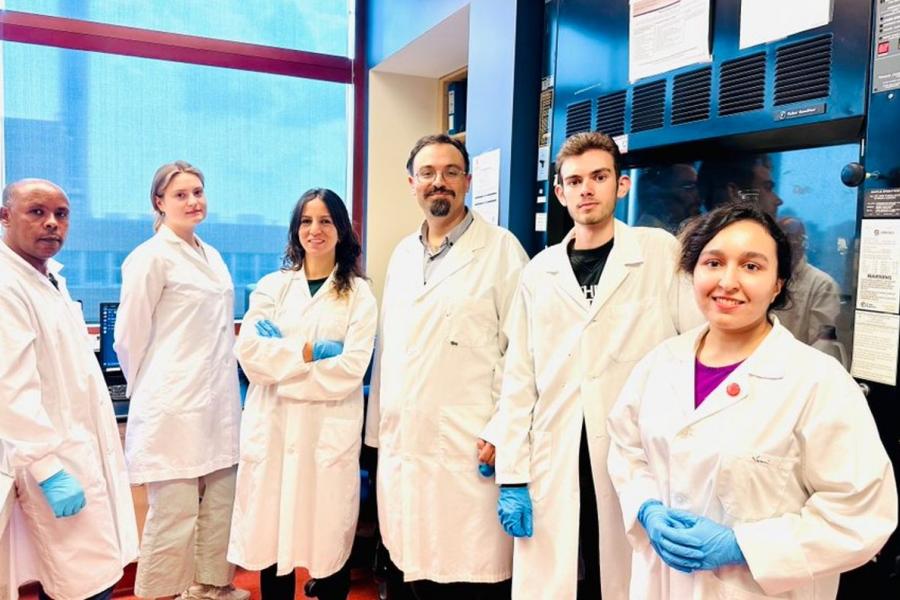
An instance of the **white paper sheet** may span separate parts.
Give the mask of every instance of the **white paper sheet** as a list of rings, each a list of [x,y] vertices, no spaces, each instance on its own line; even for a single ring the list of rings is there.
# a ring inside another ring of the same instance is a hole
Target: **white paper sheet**
[[[740,31],[739,47],[742,49],[787,37],[792,34],[828,24],[832,18],[833,0],[741,0]]]
[[[549,146],[540,146],[538,149],[537,180],[538,181],[544,181],[548,179],[549,173],[550,155]]]
[[[663,73],[681,67],[710,60],[709,44],[710,0],[630,0],[629,43],[629,78],[632,83],[641,78]]]
[[[535,213],[535,232],[545,232],[547,229],[547,213]]]
[[[856,311],[854,330],[853,355],[851,374],[855,377],[894,386],[896,385],[898,349],[898,337],[900,337],[900,316],[863,311]]]
[[[900,219],[863,219],[861,224],[860,245],[860,252],[856,308],[897,314],[900,310]]]
[[[499,224],[499,197],[500,175],[500,148],[479,154],[472,159],[472,187],[473,209],[489,222],[495,225]]]

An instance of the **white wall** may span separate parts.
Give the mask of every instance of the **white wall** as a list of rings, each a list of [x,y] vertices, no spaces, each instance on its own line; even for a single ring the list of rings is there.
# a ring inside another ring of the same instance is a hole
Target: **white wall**
[[[410,150],[419,137],[440,131],[440,96],[438,79],[394,74],[374,70],[369,72],[369,109],[366,244],[367,271],[380,303],[388,261],[393,250],[399,240],[418,229],[424,218],[408,185],[405,165]]]

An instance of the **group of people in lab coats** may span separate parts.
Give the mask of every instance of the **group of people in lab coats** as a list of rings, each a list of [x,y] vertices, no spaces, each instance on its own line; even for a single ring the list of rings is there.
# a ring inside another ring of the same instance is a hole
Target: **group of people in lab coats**
[[[385,598],[416,599],[835,598],[839,573],[870,560],[897,526],[897,492],[893,471],[861,391],[838,362],[794,339],[771,312],[787,305],[792,266],[790,243],[769,214],[748,202],[719,207],[692,221],[678,240],[662,229],[630,227],[614,218],[615,203],[630,191],[616,143],[598,132],[569,137],[557,155],[555,194],[575,223],[565,239],[529,260],[515,237],[465,207],[471,169],[465,146],[446,135],[425,136],[414,145],[406,165],[410,190],[425,216],[421,228],[398,243],[388,266],[380,312],[359,265],[360,245],[341,199],[328,189],[309,189],[292,210],[283,267],[258,282],[235,344],[230,276],[219,254],[194,233],[207,211],[202,172],[184,162],[169,163],[157,170],[150,192],[158,232],[126,258],[114,340],[132,398],[123,457],[101,374],[85,342],[85,327],[54,261],[69,226],[65,192],[47,181],[27,180],[9,185],[3,195],[0,294],[4,362],[0,364],[0,468],[14,476],[19,500],[12,521],[14,582],[37,579],[54,600],[105,599],[138,548],[128,483],[147,485],[149,510],[141,541],[135,593],[146,598],[179,595],[188,600],[244,600],[247,593],[231,586],[234,564],[259,572],[264,600],[295,597],[294,568],[306,567],[312,578],[303,591],[310,597],[346,599],[350,586],[349,559],[359,506],[358,460],[365,414],[365,443],[378,449],[377,490]],[[252,384],[241,416],[235,356]],[[362,380],[375,348],[371,392],[364,410]]]

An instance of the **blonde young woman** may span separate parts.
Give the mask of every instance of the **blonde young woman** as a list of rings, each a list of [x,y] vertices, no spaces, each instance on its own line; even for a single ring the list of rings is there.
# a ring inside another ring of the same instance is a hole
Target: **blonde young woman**
[[[231,353],[234,342],[232,279],[219,253],[195,235],[195,230],[208,214],[203,173],[186,162],[178,161],[161,166],[154,175],[149,199],[157,215],[154,236],[136,248],[123,263],[121,298],[115,330],[115,348],[128,384],[130,403],[125,450],[132,485],[146,484],[149,508],[143,532],[135,586],[137,596],[153,598],[178,595],[190,600],[247,600],[249,593],[230,586],[235,570],[226,560],[238,455],[240,401],[236,362]]]
[[[372,354],[377,318],[376,301],[359,267],[360,246],[342,200],[330,189],[310,189],[299,199],[292,214],[283,269],[263,277],[251,298],[235,351],[251,383],[246,404],[229,559],[245,568],[259,570],[263,600],[293,600],[295,593],[294,568],[305,567],[314,579],[304,590],[307,596],[328,600],[345,600],[350,586],[348,559],[353,542],[359,506],[359,458],[363,412],[362,380]]]

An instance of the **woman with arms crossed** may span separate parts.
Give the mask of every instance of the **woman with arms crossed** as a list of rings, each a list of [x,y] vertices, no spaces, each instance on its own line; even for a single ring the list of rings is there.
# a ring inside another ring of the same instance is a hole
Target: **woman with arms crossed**
[[[709,324],[664,342],[637,365],[608,420],[611,439],[609,470],[620,498],[627,532],[633,547],[631,599],[770,598],[834,599],[840,574],[873,558],[897,524],[897,492],[892,468],[860,388],[837,361],[796,340],[769,312],[786,305],[791,272],[790,244],[773,219],[751,204],[734,204],[721,207],[695,220],[682,236],[681,268],[693,276],[695,297]]]
[[[262,278],[251,298],[235,350],[250,383],[241,436],[241,453],[229,559],[245,568],[259,570],[263,600],[293,600],[295,593],[294,568],[306,567],[314,579],[305,588],[307,596],[330,600],[345,600],[350,586],[348,559],[354,537],[359,507],[359,457],[363,416],[362,380],[372,355],[377,319],[376,302],[359,266],[360,245],[342,200],[329,189],[312,189],[303,194],[292,213],[283,268]]]

